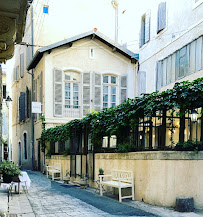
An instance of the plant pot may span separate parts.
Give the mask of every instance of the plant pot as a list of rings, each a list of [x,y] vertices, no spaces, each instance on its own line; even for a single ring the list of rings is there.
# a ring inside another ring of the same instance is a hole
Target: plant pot
[[[99,179],[100,181],[100,175],[105,175],[103,174],[98,174]],[[104,176],[103,178],[102,176],[102,182],[103,180]]]
[[[11,183],[13,180],[13,176],[7,175],[8,174],[3,174],[3,182],[6,183]]]

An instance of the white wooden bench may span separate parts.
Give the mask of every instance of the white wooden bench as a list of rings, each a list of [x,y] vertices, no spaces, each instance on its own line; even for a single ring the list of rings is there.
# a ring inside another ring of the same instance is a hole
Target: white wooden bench
[[[112,169],[112,174],[108,175],[99,175],[100,181],[100,193],[101,197],[103,195],[102,186],[109,186],[120,189],[119,190],[119,202],[122,202],[122,199],[128,198],[132,198],[133,201],[134,199],[134,179],[133,172],[131,171],[113,170]],[[120,191],[124,188],[131,188],[132,192],[132,195],[122,197],[122,192]],[[108,177],[108,180],[105,179]]]
[[[50,172],[52,175],[52,180],[57,179],[62,179],[61,168],[61,164],[60,163],[56,163],[52,166],[46,166],[47,177],[47,179]],[[60,177],[55,177],[54,174],[60,174]]]

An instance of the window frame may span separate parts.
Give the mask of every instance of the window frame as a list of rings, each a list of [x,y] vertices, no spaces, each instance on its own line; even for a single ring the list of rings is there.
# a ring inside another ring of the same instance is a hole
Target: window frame
[[[102,108],[107,108],[114,107],[118,105],[118,76],[113,74],[103,74],[102,77]],[[108,90],[107,94],[108,100],[109,101],[104,101],[104,87],[109,87],[107,88]],[[107,76],[108,76],[108,83],[104,83],[104,77]],[[112,83],[111,80],[112,77],[115,77],[116,79],[116,83]],[[112,92],[112,87],[115,87],[116,89],[115,93],[113,95]],[[115,102],[113,102],[111,97],[114,96],[115,94]],[[108,104],[107,107],[104,107],[104,103],[107,103]],[[115,106],[110,106],[113,104],[115,104]]]
[[[64,70],[63,89],[63,107],[66,109],[79,109],[80,107],[81,98],[80,96],[81,90],[80,92],[81,88],[81,73],[77,71],[71,70]],[[69,100],[67,99],[66,98],[66,84],[70,84],[70,102],[69,106],[68,103],[66,106],[66,100]],[[76,105],[74,105],[74,84],[78,84],[78,90],[76,91],[78,94],[78,99],[75,101],[79,103]],[[73,76],[75,72],[76,73],[78,74],[78,80],[73,80]],[[70,80],[66,79],[65,77],[66,73],[70,73]]]

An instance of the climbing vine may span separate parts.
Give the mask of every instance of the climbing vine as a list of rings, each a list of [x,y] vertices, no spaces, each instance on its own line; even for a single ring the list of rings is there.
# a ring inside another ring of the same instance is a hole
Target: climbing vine
[[[186,112],[195,108],[203,107],[203,78],[198,78],[192,82],[186,81],[181,82],[177,82],[172,89],[168,89],[162,92],[155,92],[148,94],[143,94],[142,97],[136,97],[133,99],[128,99],[118,106],[107,109],[104,109],[100,112],[94,112],[87,114],[84,118],[79,120],[77,119],[71,121],[64,125],[59,126],[45,130],[45,126],[41,135],[41,144],[45,145],[46,142],[53,141],[53,142],[60,141],[64,141],[68,140],[73,132],[78,133],[84,132],[86,128],[90,129],[91,137],[95,144],[101,142],[102,135],[111,135],[115,134],[121,137],[124,132],[131,128],[139,123],[139,118],[143,118],[144,116],[151,117],[155,116],[156,112],[159,111],[161,115],[162,110],[171,110],[173,114],[176,109],[180,112],[175,112],[177,116],[181,117],[186,114]],[[173,134],[175,127],[171,118],[171,124],[170,128],[171,134],[171,145],[174,145],[173,138]]]

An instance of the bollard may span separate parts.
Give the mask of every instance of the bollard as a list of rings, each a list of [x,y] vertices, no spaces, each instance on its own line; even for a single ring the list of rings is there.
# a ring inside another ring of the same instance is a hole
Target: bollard
[[[194,210],[194,201],[193,197],[184,197],[180,196],[176,198],[176,211],[181,212],[193,212]]]

